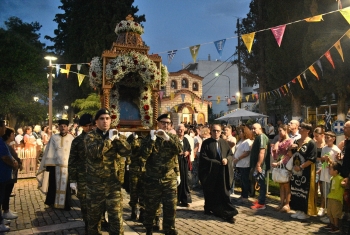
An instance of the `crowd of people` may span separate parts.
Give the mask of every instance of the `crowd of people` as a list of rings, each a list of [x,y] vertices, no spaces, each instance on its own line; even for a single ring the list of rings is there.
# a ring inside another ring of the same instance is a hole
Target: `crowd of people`
[[[5,126],[4,121],[0,121],[0,149],[1,155],[0,166],[1,176],[0,180],[1,204],[0,217],[1,223],[0,231],[9,231],[7,224],[18,217],[17,213],[9,209],[9,199],[20,170],[23,166],[16,153],[16,148],[36,149],[37,159],[40,164],[37,172],[38,188],[46,194],[45,205],[58,209],[71,210],[71,192],[75,193],[80,201],[83,220],[87,234],[100,234],[102,218],[108,216],[109,234],[123,234],[122,194],[125,172],[129,172],[128,176],[131,212],[130,219],[142,222],[148,235],[160,229],[159,218],[163,213],[163,231],[169,235],[176,234],[175,221],[177,206],[190,207],[192,202],[191,191],[195,188],[202,188],[204,196],[204,214],[220,217],[230,223],[235,223],[238,212],[234,203],[249,203],[248,196],[255,196],[255,190],[259,191],[259,195],[249,208],[256,210],[266,209],[266,177],[271,167],[286,169],[289,175],[287,182],[279,182],[280,194],[280,202],[276,209],[281,212],[295,211],[290,217],[302,220],[318,215],[323,223],[327,224],[324,228],[333,233],[339,233],[339,221],[344,214],[350,219],[348,212],[350,185],[349,177],[350,167],[350,122],[346,122],[344,126],[345,140],[335,146],[335,134],[321,126],[313,129],[312,125],[292,120],[287,124],[280,124],[275,130],[270,122],[266,129],[257,123],[250,126],[243,124],[236,127],[228,125],[198,125],[178,124],[175,131],[171,118],[165,113],[157,118],[157,128],[149,131],[139,131],[132,133],[122,133],[111,127],[111,118],[108,109],[100,109],[95,116],[84,114],[71,126],[67,120],[59,120],[57,127],[52,132],[46,127],[41,126],[18,128],[16,137],[14,129]],[[230,199],[237,191],[242,191],[237,202]],[[241,190],[235,190],[235,184],[238,180]],[[322,196],[319,204],[318,191]]]

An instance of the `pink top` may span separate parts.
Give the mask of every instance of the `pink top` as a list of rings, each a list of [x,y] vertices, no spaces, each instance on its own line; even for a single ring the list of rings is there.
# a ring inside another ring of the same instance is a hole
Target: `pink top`
[[[282,142],[279,142],[277,151],[273,151],[273,156],[275,160],[278,160],[280,155],[282,155],[282,164],[286,165],[290,158],[287,154],[289,146],[293,144],[293,139],[291,138],[288,139]]]

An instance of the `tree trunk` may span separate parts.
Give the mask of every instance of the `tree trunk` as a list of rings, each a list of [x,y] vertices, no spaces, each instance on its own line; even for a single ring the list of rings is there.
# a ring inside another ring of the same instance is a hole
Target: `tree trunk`
[[[292,119],[295,120],[300,120],[302,116],[301,101],[301,100],[300,96],[296,96],[292,95]]]

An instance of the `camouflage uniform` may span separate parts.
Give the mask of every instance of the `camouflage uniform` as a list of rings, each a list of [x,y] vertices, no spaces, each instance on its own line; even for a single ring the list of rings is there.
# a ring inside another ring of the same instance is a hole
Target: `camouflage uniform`
[[[149,230],[152,226],[153,222],[158,207],[161,201],[163,204],[163,229],[166,234],[176,234],[175,226],[175,222],[177,199],[177,183],[176,179],[180,174],[178,160],[178,156],[182,151],[182,146],[177,136],[167,132],[170,138],[168,142],[159,137],[158,136],[154,142],[149,134],[142,142],[141,151],[142,158],[146,159],[146,171],[144,183],[145,191],[144,190],[145,202],[145,215],[144,226]]]
[[[87,204],[88,213],[87,217],[88,221],[88,234],[101,234],[98,228],[99,221],[107,208],[109,220],[109,234],[124,234],[123,228],[122,209],[121,183],[118,175],[119,171],[120,156],[128,155],[131,153],[130,149],[130,145],[126,142],[125,138],[116,139],[112,142],[108,137],[108,130],[104,135],[101,130],[97,129],[88,133],[85,138],[85,143],[87,159]]]
[[[85,225],[87,225],[87,215],[86,192],[86,157],[85,152],[84,139],[87,133],[83,131],[80,135],[73,140],[71,146],[69,158],[68,169],[69,183],[77,183],[77,196],[80,202],[83,221],[85,222]]]

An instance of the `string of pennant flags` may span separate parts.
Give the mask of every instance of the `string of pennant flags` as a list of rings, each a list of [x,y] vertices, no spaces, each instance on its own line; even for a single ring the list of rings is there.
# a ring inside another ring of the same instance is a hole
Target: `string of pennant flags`
[[[75,64],[54,64],[52,65],[56,67],[56,75],[58,78],[59,73],[66,74],[68,79],[69,73],[72,73],[77,74],[78,79],[78,83],[80,87],[86,75],[81,73],[80,72],[82,65],[86,65],[90,66],[90,63],[77,63]],[[76,65],[78,72],[75,72],[70,70],[72,65]],[[64,67],[66,68],[61,68],[62,65],[66,66]]]
[[[248,51],[250,53],[254,42],[255,34],[265,31],[271,31],[277,43],[278,47],[280,47],[282,42],[283,36],[287,25],[289,25],[305,21],[310,23],[323,21],[323,16],[337,12],[340,12],[347,22],[350,24],[350,6],[343,9],[340,0],[338,0],[338,10],[332,11],[303,19],[297,20],[292,22],[277,26],[264,29],[249,33],[241,35],[242,40]],[[202,45],[210,44],[214,44],[219,55],[221,56],[224,49],[225,44],[226,40],[234,39],[240,36],[234,36],[228,38],[215,41],[211,42],[204,43],[182,48],[161,52],[155,54],[163,54],[167,53],[168,57],[168,64],[171,64],[171,62],[179,50],[189,49],[192,58],[195,64],[199,50]]]

